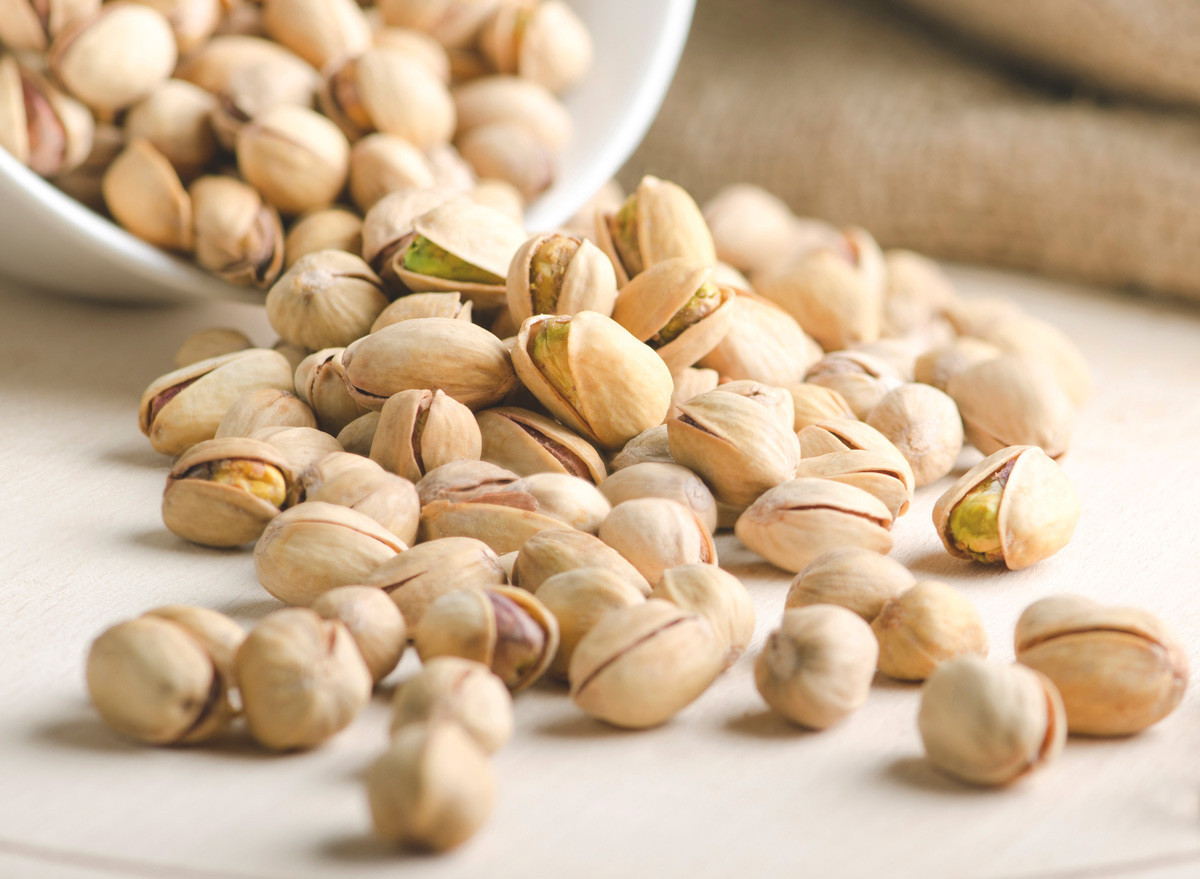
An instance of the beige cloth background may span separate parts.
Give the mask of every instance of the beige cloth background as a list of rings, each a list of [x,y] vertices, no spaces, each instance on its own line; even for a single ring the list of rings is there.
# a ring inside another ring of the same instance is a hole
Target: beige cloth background
[[[783,197],[800,213],[866,226],[886,245],[911,247],[942,258],[1019,268],[1103,285],[1143,288],[1200,300],[1200,129],[1193,112],[1116,102],[1057,89],[993,63],[995,57],[895,4],[850,0],[700,0],[689,45],[662,112],[624,174],[627,183],[646,170],[691,187],[702,201],[726,182],[757,182]],[[982,0],[913,0],[912,6],[937,7],[968,30],[1011,46],[1024,37],[1025,55],[1054,56],[1080,82],[1106,58],[1122,59],[1108,71],[1112,87],[1183,99],[1200,94],[1200,77],[1187,75],[1198,63],[1186,50],[1197,29],[1187,29],[1181,1],[1157,0],[986,3]],[[1053,26],[1055,16],[1074,14],[1076,39],[1116,45],[1124,25],[1112,15],[1164,9],[1157,34],[1147,27],[1128,37],[1125,53],[1059,51],[1069,35],[1032,42],[1029,34]],[[1017,8],[1044,6],[1041,18],[1021,18]],[[1151,76],[1154,57],[1170,75]],[[1161,36],[1178,28],[1176,42]]]

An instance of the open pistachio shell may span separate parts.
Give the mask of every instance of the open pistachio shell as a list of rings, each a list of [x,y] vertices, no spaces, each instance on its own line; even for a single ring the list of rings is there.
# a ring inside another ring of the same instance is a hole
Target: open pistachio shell
[[[524,502],[524,506],[514,506],[500,502],[503,496],[491,496],[485,501],[462,502],[436,501],[427,504],[422,508],[419,539],[424,541],[453,536],[472,537],[482,541],[499,554],[517,551],[529,537],[543,530],[573,530],[569,525],[535,510],[536,502],[529,494],[510,493],[514,503]]]
[[[594,535],[579,530],[546,530],[532,536],[521,546],[513,567],[512,584],[536,593],[545,581],[556,574],[580,568],[603,568],[619,576],[644,595],[650,594],[650,585],[638,569],[613,548]]]
[[[794,429],[798,433],[809,425],[828,420],[841,419],[858,420],[844,399],[837,391],[818,385],[802,383],[791,385],[788,389],[793,399],[794,415]]]
[[[805,381],[835,390],[842,396],[858,418],[865,420],[876,404],[888,393],[904,384],[904,376],[889,362],[866,352],[855,350],[841,350],[830,353],[812,365],[805,377]]]
[[[263,202],[261,196],[251,187],[231,177],[209,176],[198,179],[189,189],[194,216],[196,262],[223,279],[237,286],[251,286],[263,289],[269,288],[278,278],[284,259],[284,240],[279,212]]]
[[[427,608],[442,595],[455,590],[506,584],[506,577],[495,553],[481,541],[466,537],[449,537],[418,544],[383,563],[367,576],[364,583],[384,590],[401,610],[411,632],[418,625]]]
[[[450,462],[461,460],[478,460],[481,448],[480,432],[474,416],[468,408],[439,390],[412,389],[395,394],[384,404],[371,447],[371,458],[386,469],[416,483],[429,471]]]
[[[482,440],[481,459],[505,468],[523,476],[539,473],[561,473],[582,478],[596,484],[605,478],[606,470],[603,461],[594,447],[580,436],[549,418],[531,411],[515,407],[498,407],[479,412],[476,417]]]
[[[130,233],[152,244],[187,253],[193,249],[194,240],[192,202],[177,173],[168,160],[147,140],[141,138],[131,141],[104,173],[102,187],[105,203],[115,219]]]
[[[671,407],[667,417],[674,417],[678,414],[680,404],[685,403],[693,397],[716,388],[720,380],[720,376],[715,370],[706,368],[687,367],[673,374],[673,389]]]
[[[819,421],[800,430],[798,434],[803,458],[810,458],[848,450],[865,450],[884,454],[892,458],[894,465],[903,471],[905,484],[909,486],[915,485],[915,478],[907,461],[899,450],[880,431],[861,421],[839,418]]]
[[[895,519],[907,512],[911,502],[914,488],[910,472],[903,467],[890,454],[861,450],[849,450],[808,458],[802,458],[796,469],[796,478],[809,477],[829,479],[862,488],[881,500]]]
[[[506,278],[506,300],[515,325],[519,325],[535,314],[573,314],[587,310],[611,316],[617,293],[616,277],[611,263],[601,251],[588,240],[559,233],[536,235],[521,245],[513,257]]]
[[[384,196],[369,209],[364,218],[362,252],[363,258],[391,285],[397,284],[394,276],[390,274],[391,259],[402,242],[413,233],[413,223],[416,218],[449,201],[462,198],[462,194],[448,187],[438,187],[397,191]]]
[[[823,356],[821,349],[787,312],[770,302],[740,289],[731,304],[732,316],[728,330],[721,340],[697,362],[698,366],[714,369],[722,376],[737,380],[753,380],[780,387],[787,387],[802,382],[808,369]]]
[[[344,348],[332,347],[318,350],[301,361],[295,372],[295,387],[297,395],[308,404],[313,411],[322,430],[334,434],[338,433],[351,422],[370,411],[367,407],[351,396],[346,380],[341,358]]]
[[[369,459],[349,452],[341,453],[335,452],[325,456],[302,472],[299,479],[299,488],[304,500],[336,504],[366,515],[381,525],[406,545],[415,542],[419,522],[420,504],[415,487],[409,480],[388,472]]]
[[[70,172],[85,163],[92,151],[94,139],[94,122],[90,111],[80,103],[64,94],[36,71],[21,66],[13,55],[0,56],[0,144],[18,160],[40,175],[50,177]]]

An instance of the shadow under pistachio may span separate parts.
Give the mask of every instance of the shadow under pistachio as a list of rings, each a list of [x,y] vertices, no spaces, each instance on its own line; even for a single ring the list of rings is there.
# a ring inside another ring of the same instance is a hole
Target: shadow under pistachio
[[[728,719],[724,725],[729,731],[761,740],[794,740],[807,738],[817,732],[793,723],[771,710],[758,710],[743,713]]]
[[[942,795],[977,796],[995,795],[995,789],[978,787],[956,780],[940,772],[922,757],[909,756],[898,758],[890,762],[883,770],[883,777],[889,781],[910,789],[932,792]]]
[[[364,834],[336,837],[318,842],[315,853],[319,858],[344,864],[370,865],[381,864],[400,866],[406,862],[417,862],[445,856],[432,853],[415,852],[371,835]]]
[[[90,714],[56,720],[35,728],[32,733],[32,737],[41,742],[65,749],[87,751],[112,755],[123,754],[133,754],[142,751],[145,746],[120,738],[103,724],[96,716]]]

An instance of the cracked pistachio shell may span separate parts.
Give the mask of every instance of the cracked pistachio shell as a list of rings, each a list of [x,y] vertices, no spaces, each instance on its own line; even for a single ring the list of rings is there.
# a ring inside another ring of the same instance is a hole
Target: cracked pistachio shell
[[[527,486],[524,480],[515,473],[485,461],[465,460],[449,463],[432,469],[416,484],[422,506],[437,500],[463,502],[508,493],[527,494]]]
[[[600,567],[583,567],[561,572],[546,579],[537,589],[537,597],[554,616],[559,624],[560,642],[556,655],[548,670],[550,676],[563,681],[567,680],[570,660],[579,641],[609,611],[645,602],[646,596],[625,578],[609,569]]]
[[[994,359],[979,363],[956,374],[947,383],[946,392],[953,398],[961,413],[967,441],[987,456],[1007,446],[1030,445],[1041,447],[1052,459],[1065,455],[1069,444],[1075,413],[1073,404],[1056,380],[1052,371],[1043,361],[1018,354],[1006,354]]]
[[[268,388],[290,390],[292,386],[291,370],[285,358],[273,350],[252,348],[198,362],[166,374],[150,384],[143,394],[139,406],[139,426],[156,450],[164,454],[179,454],[189,446],[214,436],[226,411],[245,392]]]
[[[598,487],[613,506],[634,499],[656,497],[675,501],[688,507],[698,516],[710,533],[716,532],[718,519],[715,497],[701,478],[686,467],[670,463],[648,461],[631,465],[609,475]]]
[[[378,4],[384,24],[390,27],[405,28],[426,33],[447,49],[465,48],[474,42],[481,28],[494,11],[500,6],[502,0],[383,0]]]
[[[498,407],[479,412],[476,417],[482,440],[481,459],[505,468],[523,476],[539,473],[557,473],[581,478],[595,484],[604,479],[606,471],[603,461],[593,446],[577,434],[546,417],[531,411],[515,407]]]
[[[397,249],[388,268],[405,288],[413,292],[459,292],[474,303],[476,308],[491,308],[503,305],[505,301],[505,281],[511,260],[527,236],[517,222],[493,209],[462,200],[452,200],[444,203],[413,219],[413,241],[424,239],[457,259],[487,274],[496,280],[486,282],[457,280],[410,270],[404,266],[412,241]]]
[[[295,475],[285,459],[272,445],[241,437],[230,437],[199,442],[181,456],[169,473],[162,501],[163,524],[173,533],[187,540],[207,546],[234,547],[257,540],[269,521],[291,502]]]
[[[614,472],[641,463],[674,463],[669,446],[668,430],[666,424],[660,424],[642,432],[627,442],[611,459],[609,463],[610,470]]]
[[[103,174],[102,190],[107,208],[120,225],[133,235],[152,244],[174,250],[190,252],[194,247],[192,202],[178,175],[167,159],[145,139],[134,139],[117,157]]]
[[[822,357],[822,351],[793,318],[775,304],[740,289],[733,301],[731,322],[727,332],[717,345],[697,362],[698,366],[714,369],[722,376],[737,380],[753,380],[780,387],[788,387],[802,382],[808,369]]]
[[[794,419],[794,430],[798,433],[806,427],[824,421],[839,419],[858,420],[856,416],[839,392],[828,388],[813,384],[802,383],[790,386],[788,390],[793,399]]]
[[[711,281],[712,265],[699,265],[686,259],[668,259],[650,266],[623,286],[613,307],[613,318],[638,339],[655,349],[673,374],[692,365],[712,350],[728,331],[733,317],[733,302],[737,295],[733,288],[719,286]],[[708,293],[708,300],[693,308],[693,300],[703,293]]]
[[[449,201],[462,198],[462,194],[450,188],[436,186],[428,188],[404,190],[390,193],[381,198],[366,212],[363,222],[363,258],[391,284],[397,283],[390,273],[390,265],[398,247],[407,243],[406,238],[414,232],[413,223],[415,219]]]
[[[423,61],[409,53],[379,45],[348,59],[328,72],[320,96],[322,108],[353,139],[380,132],[402,138],[419,150],[426,150],[449,141],[455,130],[456,118],[454,103],[446,86]]]
[[[871,494],[854,486],[823,479],[804,478],[787,481],[764,493],[736,520],[735,533],[747,547],[778,567],[797,573],[824,553],[846,547],[858,547],[886,554],[892,547],[891,527],[893,519],[886,506]]]
[[[719,391],[729,394],[737,394],[763,406],[774,414],[782,426],[790,430],[794,423],[794,404],[790,393],[784,389],[747,380],[725,381],[718,385]]]
[[[667,418],[675,417],[678,413],[681,404],[702,393],[713,390],[718,386],[720,377],[714,369],[689,367],[676,372],[673,376],[673,388],[671,406]]]
[[[884,253],[887,282],[884,303],[882,330],[884,336],[899,337],[924,330],[958,299],[952,283],[936,262],[909,250],[893,249]]]
[[[513,121],[501,121],[473,128],[456,140],[456,145],[462,157],[479,178],[503,181],[513,187],[523,200],[532,199],[552,184],[555,171],[555,157],[526,124]]]
[[[904,385],[904,378],[892,364],[881,358],[859,351],[842,350],[828,354],[811,366],[805,377],[806,382],[829,388],[838,392],[858,418],[865,420],[870,412],[887,393]]]
[[[650,584],[657,583],[667,569],[694,563],[718,565],[717,554],[711,534],[705,524],[690,508],[671,500],[660,498],[642,498],[623,502],[616,506],[600,526],[597,536],[634,565]]]
[[[295,370],[294,383],[297,395],[311,407],[322,430],[331,433],[338,433],[350,423],[371,410],[351,396],[341,359],[344,348],[332,347],[319,350],[307,356]]]
[[[881,399],[868,416],[867,423],[878,430],[891,441],[909,463],[917,487],[931,483],[948,474],[953,468],[964,443],[962,421],[955,403],[947,394],[929,385],[910,383],[891,391]]]
[[[381,681],[396,668],[407,645],[407,628],[401,612],[381,588],[351,585],[337,588],[319,597],[311,607],[324,619],[341,621],[350,633],[376,684]]]
[[[430,722],[452,721],[461,726],[489,755],[498,751],[511,739],[514,727],[512,696],[501,680],[485,664],[453,656],[441,656],[429,659],[416,674],[404,681],[396,690],[392,703],[391,733],[395,735],[409,725]]]
[[[772,709],[794,723],[812,729],[822,730],[834,725],[863,705],[868,697],[876,666],[878,644],[869,626],[859,616],[844,608],[832,604],[785,610],[779,629],[772,632],[755,662],[755,683],[759,693]]]
[[[90,111],[80,103],[65,95],[37,72],[21,66],[13,55],[0,56],[0,146],[39,175],[51,177],[70,172],[83,165],[93,150],[94,136],[94,122]]]
[[[380,199],[393,192],[433,186],[433,176],[425,155],[415,146],[402,138],[390,134],[376,133],[365,136],[354,145],[351,151],[349,169],[349,190],[352,200],[359,210],[366,212]]]
[[[277,426],[257,429],[250,438],[267,443],[277,449],[290,464],[294,472],[301,473],[314,463],[329,454],[344,451],[337,439],[322,431],[314,428]]]
[[[237,163],[241,175],[284,215],[294,215],[335,202],[344,187],[348,175],[350,147],[344,135],[332,122],[314,111],[301,106],[281,105],[266,110],[249,122],[238,132],[236,145]]]
[[[182,177],[190,180],[202,173],[215,157],[217,146],[210,119],[217,102],[211,94],[197,86],[184,80],[171,79],[158,84],[153,91],[128,111],[124,125],[128,139],[145,138],[168,159]]]
[[[532,536],[520,547],[512,571],[512,583],[535,594],[544,582],[557,574],[582,568],[602,568],[620,577],[644,595],[650,595],[650,584],[638,569],[616,550],[594,535],[576,530],[546,530]]]
[[[422,661],[439,656],[457,656],[486,664],[514,693],[524,689],[541,677],[549,666],[557,649],[559,637],[557,621],[533,593],[506,585],[453,591],[440,597],[427,607],[414,631],[414,645]]]
[[[619,286],[623,287],[635,276],[650,267],[671,258],[682,258],[700,265],[711,266],[718,261],[711,234],[700,210],[690,195],[676,184],[647,175],[640,182],[635,192],[614,212],[597,211],[595,226],[596,241],[615,266]]]
[[[362,251],[363,220],[352,211],[344,208],[335,207],[315,210],[304,214],[293,223],[284,241],[285,267],[290,269],[298,259],[308,254],[326,250],[339,250],[357,254]]]
[[[367,795],[376,833],[384,839],[415,849],[440,852],[456,847],[471,837],[489,817],[495,801],[495,779],[486,751],[458,723],[435,721],[409,725],[397,732],[385,753],[370,766],[366,774]]]
[[[138,101],[171,75],[177,59],[176,40],[167,19],[158,11],[145,5],[123,2],[105,3],[93,16],[76,20],[60,31],[49,48],[47,59],[56,77],[74,97],[81,101],[102,118],[110,118],[118,111]]]
[[[591,481],[563,473],[542,472],[529,475],[525,479],[528,490],[536,501],[538,512],[556,519],[578,530],[595,534],[611,510],[611,504]]]
[[[310,408],[295,395],[288,391],[271,388],[247,392],[238,397],[225,413],[215,434],[216,438],[233,437],[248,437],[259,429],[275,426],[290,426],[316,428],[317,422]]]
[[[782,200],[758,186],[751,184],[735,184],[722,188],[703,208],[704,217],[711,231],[718,257],[740,271],[759,271],[778,259],[780,253],[787,249],[792,241],[795,218],[791,210]]]
[[[968,655],[986,657],[990,645],[979,613],[974,604],[957,589],[937,581],[921,581],[912,587],[889,600],[871,624],[879,643],[879,671],[898,680],[919,681],[928,678],[939,665],[949,660]]]
[[[365,578],[364,584],[383,589],[400,609],[411,632],[418,626],[427,608],[442,595],[456,590],[506,584],[506,577],[495,552],[481,541],[465,537],[451,537],[421,543],[383,563]]]
[[[809,458],[849,450],[862,450],[880,453],[890,456],[896,466],[905,472],[905,482],[909,485],[916,484],[907,461],[891,441],[878,430],[863,422],[852,419],[838,419],[817,422],[801,430],[798,434],[803,458]]]
[[[373,39],[370,25],[362,9],[352,0],[264,0],[262,23],[269,37],[297,54],[318,69],[347,56],[357,55],[369,49]]]
[[[902,564],[873,550],[849,547],[827,553],[817,558],[796,575],[792,581],[785,602],[785,609],[821,604],[839,605],[857,614],[869,624],[877,617],[887,602],[916,584],[915,576]]]
[[[1044,321],[1029,316],[1015,316],[984,327],[978,334],[983,340],[996,346],[1005,353],[1021,354],[1041,360],[1046,363],[1074,405],[1083,405],[1094,393],[1094,386],[1087,362],[1073,341],[1058,328]]]
[[[914,366],[914,377],[916,381],[933,386],[945,392],[950,378],[976,364],[999,357],[1003,352],[996,345],[968,336],[964,336],[955,339],[947,344],[929,349],[917,357]]]
[[[549,233],[531,237],[516,251],[509,268],[506,281],[506,300],[515,325],[519,325],[535,314],[574,314],[584,310],[611,316],[617,294],[616,277],[611,263],[597,247],[586,239],[560,233]]]
[[[172,744],[204,741],[225,728],[235,713],[227,698],[232,679],[222,674],[222,639],[207,639],[200,625],[183,625],[165,615],[151,614],[118,624],[105,631],[92,644],[88,654],[86,672],[89,696],[105,724],[121,736],[150,744]]]
[[[340,251],[327,250],[306,255],[296,262],[271,288],[266,299],[267,316],[272,326],[286,342],[312,349],[320,349],[348,345],[368,334],[373,323],[388,303],[380,280],[365,262],[358,256]]]
[[[618,449],[639,433],[661,423],[668,410],[673,385],[669,369],[653,350],[641,343],[613,320],[595,312],[582,312],[572,316],[536,316],[523,323],[513,350],[513,364],[523,384],[555,417],[587,439],[608,450]],[[547,375],[554,374],[559,380],[553,383]]]
[[[555,154],[561,151],[570,138],[572,127],[570,115],[554,95],[538,83],[514,76],[497,75],[480,77],[456,87],[452,90],[457,112],[458,122],[457,136],[461,137],[475,129],[497,123],[518,123],[529,129],[545,147]]]
[[[467,321],[443,318],[418,318],[391,325],[354,342],[341,354],[346,380],[352,396],[368,408],[380,410],[389,397],[404,390],[417,389],[439,390],[473,410],[497,404],[507,396],[518,382],[506,346],[488,331]]]
[[[933,523],[948,553],[956,557],[1003,564],[1010,570],[1022,569],[1054,555],[1070,541],[1080,514],[1080,504],[1074,488],[1059,466],[1040,449],[1033,446],[1014,446],[994,453],[967,472],[937,500],[933,512]],[[964,535],[955,528],[970,529],[973,533]],[[963,504],[961,520],[954,514]]]
[[[380,412],[380,420],[371,445],[370,458],[385,468],[417,483],[429,471],[451,462],[461,460],[478,460],[481,448],[480,431],[471,410],[439,390],[412,389],[398,393],[389,398]]]
[[[197,331],[191,335],[181,344],[174,357],[174,363],[177,368],[184,368],[200,361],[240,351],[254,347],[252,340],[241,331],[233,328],[209,328]]]
[[[1174,711],[1186,692],[1189,673],[1186,649],[1173,628],[1154,614],[1137,608],[1108,606],[1079,595],[1057,595],[1034,602],[1023,612],[1017,624],[1014,638],[1017,661],[1048,677],[1061,694],[1070,733],[1098,736],[1128,736],[1153,725]]]
[[[293,507],[270,522],[254,548],[255,569],[260,584],[273,596],[288,604],[308,606],[323,593],[340,586],[360,584],[380,565],[406,549],[406,545],[393,534],[367,515],[348,508],[328,503],[310,501]]]
[[[741,507],[748,506],[765,491],[793,477],[800,455],[799,444],[790,424],[783,424],[778,406],[772,405],[773,394],[787,398],[787,392],[771,387],[765,395],[748,396],[725,392],[719,388],[697,396],[680,406],[680,414],[666,422],[672,459],[704,478],[718,501]]]
[[[373,333],[393,324],[413,319],[431,317],[462,320],[470,323],[472,315],[472,304],[469,300],[465,301],[459,292],[447,292],[445,293],[420,293],[403,296],[386,307],[376,319],[370,330]]]
[[[585,713],[619,727],[646,728],[662,724],[700,696],[724,670],[728,648],[703,615],[685,610],[658,598],[606,613],[577,644],[568,668],[571,698]]]
[[[996,665],[968,656],[940,665],[922,689],[918,725],[928,759],[935,767],[958,779],[983,787],[1011,783],[1056,758],[1063,748],[1067,730],[1062,701],[1054,685],[1045,676],[1018,664]]]
[[[380,412],[371,411],[355,419],[339,431],[336,438],[340,445],[347,451],[363,457],[368,457],[380,417]]]
[[[531,6],[502,4],[483,27],[479,37],[480,50],[498,72],[517,75],[542,85],[555,94],[561,94],[581,79],[591,67],[594,51],[590,35],[586,27],[569,5],[559,0],[551,0]]]
[[[873,238],[862,229],[852,228],[845,231],[839,247],[819,247],[785,268],[770,270],[754,280],[758,293],[786,310],[825,351],[834,351],[879,338],[882,319],[885,281],[882,254]]]
[[[667,600],[685,610],[700,613],[708,619],[714,631],[728,646],[727,666],[732,664],[745,652],[754,633],[755,615],[753,601],[740,580],[731,574],[711,564],[685,564],[664,571],[651,593],[651,597]]]
[[[78,21],[92,17],[99,9],[101,0],[13,0],[6,0],[0,7],[0,42],[15,50],[45,51],[50,43],[60,31]]]
[[[334,452],[319,459],[301,473],[298,482],[304,501],[318,501],[348,508],[371,518],[405,544],[412,544],[416,538],[420,510],[419,499],[414,485],[409,481],[386,471],[370,459],[347,452]]]
[[[894,456],[884,453],[861,450],[848,450],[802,459],[798,464],[795,474],[797,478],[808,477],[832,480],[861,488],[881,500],[895,519],[908,512],[914,489],[911,471],[896,462]]]
[[[508,492],[463,502],[436,500],[423,506],[418,535],[421,542],[452,536],[466,536],[481,540],[499,554],[517,551],[532,535],[545,530],[573,530],[570,526],[552,517],[536,511],[537,501],[528,493]]]
[[[255,189],[231,177],[210,176],[199,178],[189,189],[194,214],[195,254],[198,263],[219,277],[237,286],[249,286],[266,289],[276,281],[282,267],[284,250],[282,225],[278,212],[264,202]]]
[[[326,620],[308,608],[288,608],[270,613],[247,635],[236,656],[238,680],[249,730],[254,739],[267,748],[283,751],[317,746],[349,725],[369,700],[372,687],[371,674],[348,628],[339,621]]]

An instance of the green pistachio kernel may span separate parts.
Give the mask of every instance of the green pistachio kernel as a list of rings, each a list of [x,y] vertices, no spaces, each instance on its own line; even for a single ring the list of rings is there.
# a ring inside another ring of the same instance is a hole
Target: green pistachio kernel
[[[405,250],[402,263],[405,269],[414,273],[454,281],[492,285],[499,285],[505,283],[502,278],[463,260],[447,251],[423,236],[416,236]]]
[[[611,222],[610,232],[617,254],[629,278],[633,277],[645,269],[639,243],[637,225],[637,194],[634,193],[627,198]]]
[[[532,302],[532,310],[534,314],[557,314],[557,305],[566,271],[571,261],[581,246],[581,241],[573,237],[557,235],[550,238],[538,248],[530,262],[529,277]]]
[[[544,319],[536,328],[530,346],[530,357],[539,370],[554,389],[573,407],[577,405],[577,392],[571,372],[568,357],[568,338],[571,326],[570,317]]]
[[[651,347],[657,349],[673,341],[687,329],[715,311],[722,302],[719,287],[706,281],[691,297],[647,343]]]
[[[949,518],[949,533],[956,547],[970,555],[978,561],[986,563],[999,563],[1003,561],[1003,551],[1000,538],[998,516],[1000,504],[1011,468],[1010,464],[986,479],[964,496],[954,507]]]

